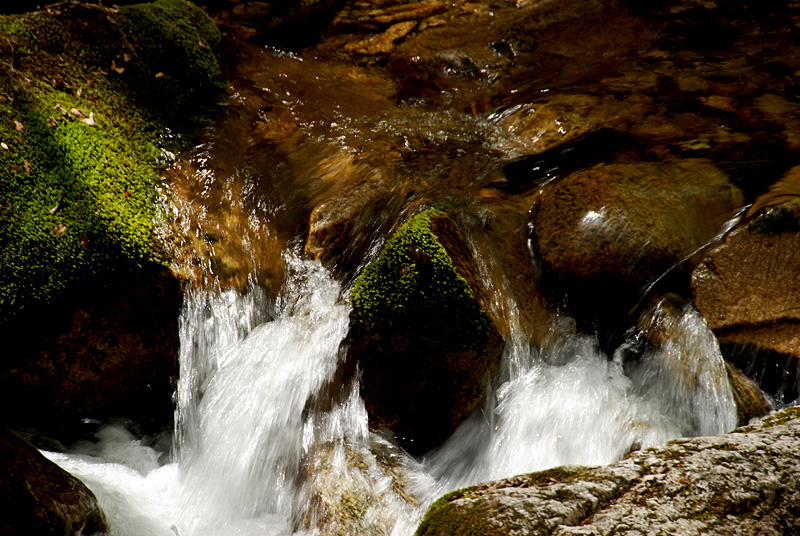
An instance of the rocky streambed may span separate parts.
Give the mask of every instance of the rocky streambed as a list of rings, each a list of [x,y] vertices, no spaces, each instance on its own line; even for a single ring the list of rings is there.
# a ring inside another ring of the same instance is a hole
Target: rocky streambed
[[[566,316],[630,377],[645,377],[653,355],[672,356],[659,365],[667,384],[698,390],[727,381],[739,426],[798,398],[800,170],[800,6],[792,2],[662,1],[646,5],[616,0],[400,2],[214,2],[202,9],[181,1],[162,1],[117,9],[71,2],[0,19],[2,143],[0,147],[2,333],[12,349],[0,372],[7,408],[3,426],[71,443],[112,419],[132,419],[151,446],[172,423],[181,295],[200,288],[259,293],[263,319],[279,314],[279,292],[289,273],[286,250],[318,261],[338,279],[353,307],[337,374],[308,407],[334,406],[348,382],[358,381],[372,430],[384,430],[406,451],[420,458],[443,442],[486,403],[488,386],[508,379],[502,355],[512,344],[543,350],[553,345],[553,321]],[[435,504],[420,534],[533,531],[597,534],[654,527],[689,534],[738,526],[739,533],[797,533],[791,521],[793,424],[793,409],[752,428],[708,439],[688,439],[633,454],[614,465],[593,469],[569,467],[456,492]],[[721,369],[704,353],[689,360],[681,320],[697,312],[713,333],[704,339],[726,360]],[[681,435],[699,435],[707,427],[689,420],[680,423]],[[658,380],[641,397],[674,396]],[[725,463],[756,483],[734,485]]]

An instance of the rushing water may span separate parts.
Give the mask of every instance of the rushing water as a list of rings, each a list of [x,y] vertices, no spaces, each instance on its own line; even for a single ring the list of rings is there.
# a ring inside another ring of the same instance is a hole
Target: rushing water
[[[155,535],[412,534],[427,506],[444,491],[472,483],[567,464],[603,464],[615,461],[631,449],[655,445],[677,436],[723,433],[735,426],[735,412],[717,343],[699,314],[687,308],[677,320],[653,312],[653,329],[665,329],[669,341],[659,349],[647,352],[634,363],[623,363],[620,350],[611,360],[600,351],[595,338],[576,333],[570,318],[555,318],[547,345],[534,349],[512,336],[503,357],[503,370],[484,406],[459,428],[447,443],[418,462],[369,427],[357,383],[335,385],[340,344],[347,331],[349,306],[341,288],[319,264],[287,256],[289,276],[274,311],[267,312],[264,297],[255,290],[245,293],[199,290],[187,293],[182,319],[181,381],[178,390],[178,430],[173,461],[161,465],[155,452],[119,427],[103,428],[96,443],[77,447],[72,454],[47,453],[50,458],[89,484],[110,519],[113,535]],[[325,401],[333,383],[336,395]]]

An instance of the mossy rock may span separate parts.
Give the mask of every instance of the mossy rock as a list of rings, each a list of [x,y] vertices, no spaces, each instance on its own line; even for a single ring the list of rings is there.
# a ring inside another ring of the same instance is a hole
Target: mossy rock
[[[498,362],[502,346],[501,338],[479,303],[474,291],[476,285],[469,283],[471,255],[460,232],[446,213],[437,209],[430,209],[416,216],[401,227],[387,242],[378,258],[368,266],[355,282],[351,295],[352,307],[350,331],[347,340],[349,364],[360,363],[362,372],[362,394],[376,424],[388,427],[411,453],[419,454],[441,443],[479,404],[486,381]]]
[[[158,170],[165,158],[164,149],[176,150],[173,133],[187,130],[183,115],[198,114],[200,103],[213,103],[220,86],[220,68],[212,51],[221,38],[212,20],[189,1],[160,0],[152,3],[113,9],[78,3],[65,3],[38,12],[0,17],[0,209],[0,322],[6,321],[30,305],[46,303],[77,281],[95,281],[123,268],[133,270],[164,263],[153,239],[160,218],[158,189],[162,181]]]

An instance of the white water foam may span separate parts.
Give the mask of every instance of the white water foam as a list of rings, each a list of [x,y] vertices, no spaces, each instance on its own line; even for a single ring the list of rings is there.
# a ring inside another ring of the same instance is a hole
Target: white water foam
[[[600,351],[595,338],[577,333],[571,319],[555,319],[550,337],[540,349],[528,345],[512,319],[501,372],[483,407],[458,429],[447,443],[418,463],[389,440],[371,432],[356,378],[337,386],[338,348],[347,331],[349,308],[337,283],[316,263],[289,258],[290,277],[273,317],[265,312],[260,294],[198,293],[188,296],[182,319],[182,341],[176,461],[158,468],[155,452],[119,428],[104,428],[99,442],[70,455],[47,453],[48,457],[83,480],[94,491],[112,526],[112,536],[321,535],[332,534],[404,536],[412,534],[429,504],[445,491],[483,481],[565,464],[608,464],[635,448],[656,445],[678,436],[721,433],[734,427],[735,411],[718,345],[699,314],[689,308],[671,322],[654,313],[651,329],[662,329],[667,343],[643,353],[637,361],[624,364],[621,351],[611,360]],[[321,391],[334,392],[333,402],[321,403],[314,398]]]

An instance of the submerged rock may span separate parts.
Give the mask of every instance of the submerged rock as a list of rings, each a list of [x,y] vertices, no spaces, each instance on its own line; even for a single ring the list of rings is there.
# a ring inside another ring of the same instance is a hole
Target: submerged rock
[[[3,514],[0,520],[0,530],[7,535],[59,534],[81,536],[107,533],[109,529],[104,514],[100,508],[93,493],[80,481],[47,459],[32,446],[6,430],[0,430],[0,498]]]
[[[475,293],[476,285],[470,281],[474,275],[462,267],[469,264],[471,255],[461,234],[443,211],[431,209],[416,216],[401,227],[387,242],[378,258],[366,268],[356,281],[352,291],[351,329],[346,339],[348,363],[359,364],[362,376],[362,394],[368,410],[375,418],[375,424],[387,426],[409,452],[420,454],[441,443],[479,404],[486,382],[499,360],[503,342],[495,326],[491,323]]]
[[[756,201],[751,211],[756,213],[750,221],[729,234],[722,245],[708,254],[692,275],[692,288],[697,306],[715,332],[725,352],[736,365],[758,379],[766,391],[790,401],[798,396],[798,368],[800,364],[800,281],[800,189],[796,185],[800,171],[796,169],[774,185],[769,192]]]
[[[794,407],[775,414],[758,423],[723,435],[671,441],[665,446],[635,452],[619,462],[603,467],[566,466],[462,489],[445,495],[432,505],[417,531],[417,536],[461,534],[501,535],[514,534],[539,535],[663,534],[684,535],[708,534],[717,535],[787,535],[800,533],[800,485],[800,473],[796,461],[800,453],[800,409]]]

